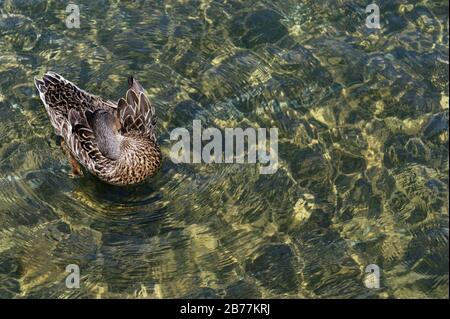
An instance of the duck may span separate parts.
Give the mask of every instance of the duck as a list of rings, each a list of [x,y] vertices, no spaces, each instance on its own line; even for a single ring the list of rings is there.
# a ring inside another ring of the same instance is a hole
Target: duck
[[[61,147],[67,155],[72,169],[72,176],[78,176],[83,175],[83,168],[101,180],[109,184],[123,186],[140,183],[156,173],[160,169],[162,159],[161,151],[156,138],[156,119],[155,108],[150,102],[142,85],[132,76],[128,77],[128,88],[125,97],[119,99],[117,103],[99,96],[94,95],[83,90],[57,73],[49,71],[40,79],[34,78],[35,85],[56,134],[61,139]]]

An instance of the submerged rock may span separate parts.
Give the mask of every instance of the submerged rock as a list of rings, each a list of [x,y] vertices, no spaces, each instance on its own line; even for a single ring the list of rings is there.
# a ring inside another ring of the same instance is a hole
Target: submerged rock
[[[10,47],[16,50],[28,51],[32,50],[35,46],[39,38],[39,34],[38,30],[34,26],[32,20],[24,16],[23,15],[12,15],[4,15],[0,16],[0,47],[4,48],[6,45],[6,48]]]
[[[252,299],[254,298],[256,299],[261,298],[261,293],[257,290],[259,289],[250,283],[244,280],[240,280],[232,284],[226,289],[226,293],[225,298],[228,299],[235,299],[248,298]]]
[[[3,7],[7,13],[17,13],[24,14],[31,17],[37,16],[41,16],[43,12],[47,10],[48,1],[44,0],[5,0],[3,6]]]
[[[298,285],[298,279],[295,264],[295,257],[294,252],[291,247],[285,244],[270,244],[263,247],[261,254],[247,265],[246,270],[251,274],[264,286],[268,289],[272,290],[277,293],[283,293],[296,292]]]
[[[268,43],[273,43],[279,40],[288,33],[287,29],[280,21],[282,17],[278,12],[268,9],[262,9],[252,13],[237,15],[235,19],[232,21],[231,34],[236,45],[247,48],[251,48],[257,45]]]
[[[429,121],[425,126],[423,130],[423,134],[425,138],[430,138],[444,131],[448,131],[449,127],[449,114],[448,109],[447,111],[439,113],[433,115]]]

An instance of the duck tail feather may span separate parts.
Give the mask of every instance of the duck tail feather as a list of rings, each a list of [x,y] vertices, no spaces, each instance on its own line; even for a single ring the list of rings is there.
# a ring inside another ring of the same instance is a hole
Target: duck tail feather
[[[65,82],[64,81],[64,80],[61,76],[54,72],[49,71],[44,74],[44,75],[42,79],[34,78],[35,85],[39,92],[43,94],[47,92],[50,85],[54,85]]]
[[[140,113],[143,117],[144,122],[148,124],[148,125],[155,126],[156,122],[155,109],[154,107],[149,100],[147,96],[143,93],[141,93],[139,97],[139,107]]]
[[[56,73],[49,71],[44,75],[43,80],[44,82],[47,86],[51,84],[55,85],[60,83],[63,82],[63,78],[59,75]]]
[[[35,85],[38,90],[40,94],[45,94],[47,90],[47,86],[45,85],[44,81],[40,80],[35,77],[34,80]]]
[[[129,76],[128,78],[128,82],[129,88],[134,90],[136,94],[138,94],[145,91],[143,87],[133,76]]]

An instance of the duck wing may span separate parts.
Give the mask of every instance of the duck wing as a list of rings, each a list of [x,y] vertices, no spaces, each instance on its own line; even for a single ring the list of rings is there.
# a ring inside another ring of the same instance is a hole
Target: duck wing
[[[91,94],[79,88],[71,82],[65,79],[59,74],[52,72],[47,72],[41,80],[35,78],[35,85],[39,92],[39,95],[48,113],[57,134],[61,135],[62,126],[68,121],[69,115],[69,111],[73,109],[81,114],[85,111],[95,112],[95,110],[102,109],[113,111],[117,108],[117,105],[112,102],[97,96]]]
[[[41,80],[35,78],[35,84],[39,92],[40,97],[49,115],[52,124],[55,129],[56,134],[63,137],[68,147],[79,162],[95,173],[105,169],[108,159],[99,151],[96,141],[94,132],[88,120],[88,116],[99,109],[103,109],[116,112],[117,106],[113,103],[102,98],[83,91],[74,84],[53,72],[47,72]]]
[[[62,135],[64,138],[67,145],[79,162],[83,163],[86,166],[92,171],[98,173],[105,169],[109,161],[102,153],[99,149],[96,141],[95,134],[88,121],[86,115],[90,112],[89,110],[82,112],[70,108],[69,112],[68,121],[62,128]]]
[[[129,88],[126,94],[125,98],[121,98],[118,102],[118,111],[121,127],[122,134],[129,133],[136,133],[143,136],[151,137],[155,138],[155,132],[156,122],[155,109],[147,97],[143,88],[137,80],[132,77],[128,78]]]

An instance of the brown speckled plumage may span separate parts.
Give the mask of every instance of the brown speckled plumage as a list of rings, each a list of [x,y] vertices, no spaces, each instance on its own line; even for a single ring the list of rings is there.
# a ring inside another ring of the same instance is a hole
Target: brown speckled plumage
[[[161,162],[161,153],[155,137],[155,110],[146,96],[143,88],[136,80],[130,77],[128,90],[125,98],[120,99],[117,104],[86,92],[56,73],[47,72],[42,80],[34,79],[41,99],[44,104],[56,133],[63,138],[71,156],[89,171],[105,182],[117,185],[125,185],[138,183],[152,175],[159,169]],[[111,119],[111,113],[116,120],[117,126],[105,122]],[[103,115],[107,112],[104,123],[100,122],[103,117],[97,115]],[[104,150],[116,150],[110,154]]]

